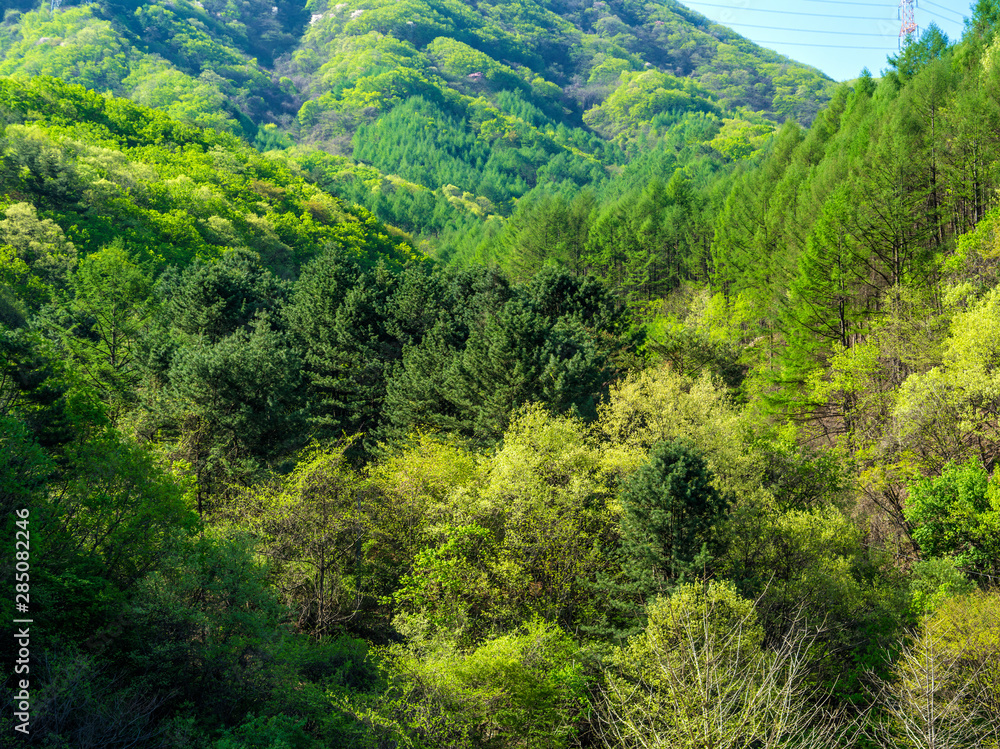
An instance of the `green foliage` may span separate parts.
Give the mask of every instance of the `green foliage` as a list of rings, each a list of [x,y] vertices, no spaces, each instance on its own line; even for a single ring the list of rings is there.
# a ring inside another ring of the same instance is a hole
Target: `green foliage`
[[[729,108],[747,107],[740,120],[753,123],[754,137],[769,127],[764,123],[796,116],[810,122],[817,109],[809,94],[825,97],[828,84],[820,75],[742,41],[735,47],[737,36],[721,32],[693,13],[664,6],[636,7],[615,15],[604,9],[549,8],[533,3],[476,5],[436,1],[369,5],[315,3],[313,19],[286,69],[310,97],[299,110],[300,132],[306,140],[343,153],[351,139],[354,158],[365,163],[346,167],[334,188],[336,194],[361,202],[384,219],[420,234],[434,247],[451,247],[439,236],[444,222],[463,223],[462,213],[485,217],[509,214],[514,201],[538,185],[603,183],[607,166],[620,158],[615,147],[580,126],[582,121],[631,148],[646,139],[655,141],[696,114],[710,113],[716,125]],[[436,192],[439,207],[429,217],[425,208],[406,207],[418,190],[398,188],[398,178]],[[711,140],[715,132],[697,138],[688,130],[690,144]],[[381,174],[368,176],[369,163]]]
[[[599,707],[601,735],[606,745],[643,745],[682,747],[740,747],[750,742],[762,746],[823,746],[836,731],[828,720],[817,720],[822,714],[813,701],[821,695],[808,684],[806,651],[812,637],[802,631],[793,633],[773,652],[764,647],[764,636],[752,604],[726,583],[711,583],[706,587],[691,585],[679,587],[669,599],[659,598],[650,605],[646,630],[612,652]]]
[[[699,236],[697,225],[702,220],[703,198],[695,192],[690,173],[677,167],[667,183],[652,174],[645,188],[632,190],[622,198],[592,213],[584,254],[586,265],[596,270],[629,294],[633,301],[658,299],[676,289],[684,279],[701,274],[700,262],[704,259],[698,246],[705,235]]]
[[[601,573],[615,573],[614,564],[602,551],[616,535],[615,515],[604,505],[613,493],[617,469],[587,437],[583,424],[575,420],[550,416],[536,406],[518,414],[495,457],[474,462],[453,449],[427,452],[430,442],[417,453],[407,453],[421,465],[408,476],[425,475],[428,461],[435,460],[443,468],[453,466],[468,477],[460,483],[450,481],[425,499],[412,498],[406,508],[411,514],[419,500],[424,514],[420,532],[426,547],[414,556],[413,571],[403,579],[395,597],[403,610],[396,626],[423,629],[430,633],[446,632],[463,643],[477,642],[486,634],[510,631],[517,623],[537,615],[565,627],[590,626],[604,605],[590,585]]]
[[[160,567],[163,555],[172,548],[171,537],[179,530],[190,530],[195,523],[183,488],[158,466],[149,451],[123,441],[112,433],[94,437],[71,452],[71,469],[62,481],[56,483],[62,494],[48,505],[64,536],[49,542],[54,554],[59,547],[88,556],[103,567],[102,574],[124,586],[134,583],[149,570]]]
[[[429,332],[421,345],[403,349],[402,365],[389,384],[390,417],[396,426],[407,430],[415,426],[444,427],[488,443],[501,437],[515,408],[529,402],[545,403],[554,412],[593,417],[602,385],[613,368],[610,354],[623,343],[615,334],[621,330],[621,314],[605,289],[592,280],[579,280],[563,271],[545,271],[517,289],[516,295],[509,299],[484,297],[468,300],[468,322],[456,329],[443,319]]]
[[[906,519],[911,524],[913,540],[926,558],[950,556],[958,566],[977,574],[993,575],[998,571],[997,561],[1000,554],[1000,511],[997,489],[986,472],[975,462],[971,461],[963,465],[947,464],[940,476],[921,480],[911,485],[905,512]]]
[[[979,593],[950,599],[939,610],[924,617],[913,639],[902,652],[893,682],[885,685],[881,706],[886,718],[879,728],[878,740],[897,746],[926,746],[946,744],[956,746],[987,746],[996,740],[999,725],[997,719],[998,678],[996,659],[998,643],[995,622],[997,603],[995,594]]]
[[[0,117],[0,504],[12,539],[17,508],[31,508],[33,605],[47,612],[38,660],[38,740],[55,746],[162,745],[210,747],[691,745],[829,745],[838,721],[816,707],[830,704],[856,716],[874,699],[866,726],[886,746],[923,742],[929,726],[979,746],[996,710],[994,595],[974,589],[997,575],[996,397],[997,244],[990,205],[1000,181],[1000,59],[992,42],[993,3],[978,3],[964,40],[954,47],[934,28],[890,60],[891,72],[838,87],[675,4],[537,4],[422,0],[295,4],[284,0],[103,2],[6,14],[0,32]],[[415,246],[456,268],[435,267]]]
[[[773,132],[773,126],[766,122],[753,122],[741,119],[724,119],[719,134],[709,142],[709,145],[725,156],[732,159],[745,159],[753,157],[767,143],[767,136]]]
[[[392,280],[383,265],[373,274],[361,273],[357,264],[339,248],[332,247],[303,270],[284,313],[290,333],[295,336],[305,364],[305,376],[309,382],[308,395],[312,405],[310,420],[320,437],[338,437],[363,431],[375,432],[382,419],[382,404],[385,394],[387,371],[392,361],[399,356],[398,345],[386,328],[386,307]]]
[[[208,342],[215,343],[249,326],[256,319],[276,312],[287,293],[287,287],[262,265],[258,254],[245,250],[226,252],[217,262],[196,261],[178,273],[172,269],[160,277],[158,292],[164,306],[163,316],[180,334],[205,337]]]
[[[30,203],[16,203],[7,207],[0,225],[0,240],[3,244],[3,282],[9,285],[23,302],[32,308],[44,301],[49,301],[54,290],[65,288],[70,273],[77,263],[76,248],[68,241],[60,227],[52,220],[39,218],[35,209]]]
[[[275,486],[265,486],[249,491],[226,509],[233,525],[252,534],[258,541],[258,550],[270,563],[269,574],[285,605],[295,611],[297,627],[316,636],[322,636],[364,614],[364,599],[376,595],[362,565],[362,552],[370,537],[370,498],[363,499],[363,484],[349,466],[341,448],[328,451],[314,448],[301,456],[293,472]]]
[[[37,501],[36,493],[44,487],[46,478],[53,466],[39,445],[35,443],[27,426],[14,418],[3,416],[3,429],[0,435],[3,447],[3,462],[0,468],[2,479],[0,486],[0,496],[5,517],[11,517],[18,508],[32,505]]]
[[[689,446],[679,442],[664,442],[653,447],[647,464],[639,468],[624,485],[620,499],[623,508],[622,523],[623,548],[629,560],[628,572],[648,596],[667,592],[680,580],[700,572],[699,567],[709,563],[717,532],[716,525],[722,520],[727,503],[712,486],[712,476],[700,455]]]
[[[498,550],[497,540],[491,531],[474,524],[442,529],[441,534],[446,540],[434,547],[418,553],[413,562],[413,573],[403,578],[395,595],[396,603],[405,611],[414,612],[415,618],[399,625],[405,630],[417,627],[433,633],[440,630],[461,634],[464,641],[478,642],[484,633],[478,628],[487,623],[496,623],[502,631],[509,628],[513,620],[501,591],[516,587],[520,581],[516,570],[497,569],[491,562],[496,558]]]
[[[748,434],[747,418],[732,402],[727,392],[705,375],[694,381],[664,366],[631,373],[611,388],[608,399],[599,406],[597,433],[611,445],[645,456],[660,442],[686,441],[692,445],[716,479],[716,487],[723,496],[755,492],[759,468],[754,465],[743,438]],[[641,461],[625,465],[634,470]]]
[[[350,702],[350,709],[364,719],[380,742],[395,741],[418,747],[460,747],[481,745],[485,742],[515,743],[526,747],[553,748],[573,745],[579,734],[579,721],[586,708],[586,684],[581,655],[573,639],[554,626],[532,621],[521,631],[493,639],[466,653],[444,643],[426,643],[414,651],[398,647],[387,650],[383,658],[383,667],[391,686],[385,695],[369,704]]]
[[[280,111],[286,103],[283,92],[271,90],[269,78],[252,54],[269,64],[279,37],[286,44],[293,39],[285,32],[275,34],[276,18],[268,4],[255,0],[236,12],[235,5],[224,24],[219,14],[188,3],[176,7],[154,2],[129,8],[71,7],[49,12],[48,8],[25,13],[5,33],[0,44],[5,59],[0,64],[0,74],[26,78],[52,75],[97,91],[127,96],[140,103],[164,109],[177,119],[242,134],[245,129],[254,130],[246,116],[257,118]],[[263,44],[253,42],[261,37],[246,36],[246,21],[268,40]]]
[[[105,672],[99,659],[90,653],[47,650],[40,659],[41,667],[36,667],[37,700],[32,722],[32,735],[49,746],[70,746],[88,749],[118,745],[155,746],[171,740],[175,734],[170,721],[157,721],[157,712],[165,702],[161,695],[152,695],[143,690],[143,685],[125,683],[125,679]]]
[[[142,675],[148,693],[170,694],[178,704],[197,699],[203,711],[200,722],[209,726],[241,721],[254,703],[275,684],[276,673],[264,655],[282,635],[281,610],[248,544],[239,538],[223,540],[206,535],[178,547],[161,568],[144,580],[131,618],[133,625],[122,646],[128,665]]]
[[[951,323],[951,333],[944,342],[945,348],[940,366],[910,376],[903,385],[896,409],[900,436],[909,442],[919,440],[918,454],[931,471],[939,470],[948,461],[966,461],[975,457],[984,465],[992,465],[995,460],[996,440],[990,416],[994,407],[997,375],[995,364],[997,347],[1000,342],[995,315],[1000,296],[995,288],[963,312],[956,314]]]
[[[260,317],[252,324],[215,343],[199,337],[176,351],[164,378],[163,391],[154,390],[149,394],[155,398],[151,405],[164,437],[176,440],[175,455],[191,464],[197,477],[199,490],[199,511],[203,510],[203,497],[224,491],[228,482],[251,482],[267,464],[300,440],[300,397],[301,367],[298,357],[267,317]]]
[[[265,151],[305,142],[342,154],[353,137],[353,158],[375,165],[390,186],[399,178],[435,194],[412,199],[424,191],[358,184],[368,166],[350,164],[350,181],[336,181],[336,195],[360,202],[380,217],[445,247],[438,234],[450,224],[455,230],[471,218],[510,213],[514,201],[539,184],[592,184],[606,180],[606,168],[621,156],[582,124],[584,115],[606,135],[631,146],[698,111],[725,114],[744,106],[776,122],[793,115],[808,123],[831,85],[818,73],[753,45],[684,9],[665,6],[619,10],[546,6],[533,2],[468,6],[455,0],[332,4],[258,0],[166,3],[103,0],[91,6],[15,12],[0,29],[0,73],[26,79],[49,75],[159,109],[184,122],[241,135]],[[438,133],[428,139],[422,118],[394,112],[420,98],[444,110],[429,117]],[[170,221],[174,241],[193,230]],[[457,197],[444,193],[449,184],[460,188]]]
[[[756,599],[760,621],[771,638],[803,625],[816,630],[813,673],[837,699],[850,703],[861,703],[875,673],[885,678],[895,640],[911,621],[905,579],[881,549],[866,549],[862,532],[840,509],[827,505],[808,510],[780,510],[760,499],[753,502],[744,500],[735,507],[725,532],[726,552],[719,565],[719,573],[736,584],[742,595]]]
[[[37,221],[26,206],[14,209],[15,218],[7,217],[5,243],[37,267],[40,283],[53,283],[51,264],[72,267],[73,250],[82,257],[118,239],[136,259],[151,259],[161,267],[166,263],[187,264],[196,257],[215,258],[226,248],[247,247],[260,253],[266,265],[288,276],[330,241],[341,242],[351,254],[374,264],[375,255],[385,255],[388,263],[401,263],[415,256],[408,246],[390,238],[370,214],[359,208],[348,209],[274,160],[262,156],[230,137],[181,125],[163,115],[119,99],[107,98],[47,78],[24,82],[0,78],[0,101],[9,122],[0,138],[4,144],[0,183],[6,191],[50,212]],[[94,207],[82,217],[75,208],[81,200]]]
[[[148,274],[135,264],[119,243],[108,246],[86,257],[68,280],[73,297],[53,310],[50,329],[72,355],[89,384],[108,403],[130,398],[139,382],[136,361],[140,338],[147,328],[152,312],[152,285]]]
[[[585,121],[607,137],[635,137],[642,126],[648,124],[658,115],[667,114],[674,118],[687,112],[699,111],[719,115],[720,110],[709,93],[691,81],[685,81],[665,72],[647,71],[635,73],[622,73],[619,85],[600,106],[589,110],[585,116]]]
[[[212,749],[310,749],[316,745],[303,728],[304,720],[298,721],[283,715],[266,718],[251,716],[225,738],[219,739],[212,744]]]
[[[890,75],[900,84],[907,82],[931,61],[942,57],[949,48],[949,39],[933,21],[917,40],[910,37],[900,53],[894,56],[890,55],[887,60],[894,70],[890,71]]]
[[[469,78],[482,79],[488,85],[496,90],[515,90],[519,87],[523,87],[524,83],[511,68],[500,63],[466,44],[449,38],[440,37],[426,46],[426,52],[437,65],[446,78],[454,79]]]
[[[922,615],[931,613],[951,597],[967,595],[975,589],[975,585],[960,571],[953,557],[937,557],[923,560],[916,563],[912,569],[911,590],[912,604],[915,611]]]

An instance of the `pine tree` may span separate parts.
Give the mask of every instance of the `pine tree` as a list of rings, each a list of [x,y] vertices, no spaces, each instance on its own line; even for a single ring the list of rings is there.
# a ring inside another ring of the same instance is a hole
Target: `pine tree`
[[[247,326],[262,312],[275,312],[287,293],[287,287],[263,265],[258,254],[245,248],[227,252],[215,262],[198,260],[180,272],[169,268],[159,282],[159,295],[164,301],[165,317],[170,326],[187,335],[204,336],[211,341],[218,341]]]
[[[652,449],[648,462],[634,473],[624,486],[621,495],[623,514],[621,523],[623,551],[627,559],[627,572],[646,596],[669,593],[676,584],[700,572],[696,565],[707,563],[715,541],[716,526],[723,518],[728,503],[712,485],[713,477],[704,460],[691,446],[676,441],[659,443]]]
[[[317,437],[336,438],[361,432],[374,432],[381,422],[387,367],[401,356],[400,344],[385,330],[386,305],[394,280],[384,268],[364,274],[343,250],[331,248],[303,270],[284,313],[286,323],[305,364],[308,418]]]

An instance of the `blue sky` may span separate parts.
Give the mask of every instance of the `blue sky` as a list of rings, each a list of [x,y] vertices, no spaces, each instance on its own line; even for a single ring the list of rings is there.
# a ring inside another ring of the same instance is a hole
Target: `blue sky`
[[[684,5],[754,41],[789,57],[818,68],[834,79],[840,81],[855,78],[865,66],[876,76],[887,67],[886,56],[897,52],[901,22],[899,0],[771,0],[680,0]],[[954,42],[961,38],[965,17],[971,16],[971,0],[916,0],[915,19],[921,32],[933,22]]]

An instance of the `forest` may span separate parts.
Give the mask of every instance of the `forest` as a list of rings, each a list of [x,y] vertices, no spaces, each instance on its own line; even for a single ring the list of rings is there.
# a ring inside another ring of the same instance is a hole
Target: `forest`
[[[743,39],[672,0],[309,2],[290,0],[103,0],[91,3],[13,1],[0,23],[0,577],[7,581],[0,607],[14,634],[1,652],[0,745],[60,749],[733,748],[1000,748],[1000,1],[977,0],[959,41],[931,26],[873,72],[843,84]]]

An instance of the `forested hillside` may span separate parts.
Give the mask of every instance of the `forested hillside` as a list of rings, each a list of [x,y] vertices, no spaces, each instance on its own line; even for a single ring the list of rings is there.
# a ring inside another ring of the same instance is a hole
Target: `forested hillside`
[[[490,230],[483,223],[509,215],[520,198],[601,186],[638,151],[673,153],[677,143],[704,143],[723,160],[749,155],[759,137],[790,116],[808,125],[832,90],[832,82],[817,71],[763,49],[670,0],[649,6],[615,2],[579,6],[528,2],[466,5],[456,0],[339,4],[275,0],[244,2],[67,2],[58,7],[25,3],[6,12],[0,31],[0,75],[24,76],[51,75],[158,109],[181,121],[241,135],[262,150],[282,149],[327,191],[368,208],[383,220],[419,237],[425,250],[448,259]]]
[[[0,487],[6,620],[30,618],[30,632],[3,649],[2,744],[56,748],[315,749],[322,747],[860,747],[1000,747],[1000,286],[997,190],[1000,184],[1000,3],[979,0],[959,42],[932,27],[888,60],[885,72],[836,86],[816,72],[759,49],[677,4],[464,4],[454,0],[328,5],[173,0],[13,7],[0,28]]]

